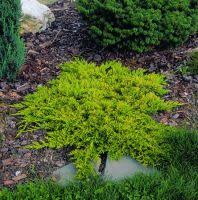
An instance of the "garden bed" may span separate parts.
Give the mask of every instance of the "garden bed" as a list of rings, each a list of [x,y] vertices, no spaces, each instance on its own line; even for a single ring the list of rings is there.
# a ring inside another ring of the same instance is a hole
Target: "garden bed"
[[[187,60],[187,52],[198,47],[198,40],[197,36],[191,37],[187,43],[177,48],[163,50],[155,48],[152,52],[139,54],[134,53],[120,52],[116,50],[102,49],[91,42],[87,32],[87,28],[71,2],[67,0],[61,0],[51,6],[52,10],[56,16],[56,20],[49,29],[37,34],[27,34],[23,36],[27,49],[27,56],[26,61],[17,79],[14,83],[8,83],[5,81],[0,81],[0,132],[4,136],[0,148],[0,182],[0,186],[11,186],[21,181],[25,181],[37,177],[46,177],[50,175],[53,170],[68,163],[67,149],[55,151],[47,149],[38,151],[32,150],[24,150],[23,146],[27,144],[29,140],[33,140],[37,138],[29,138],[24,135],[19,139],[15,138],[17,130],[17,124],[18,118],[10,115],[16,111],[10,107],[11,103],[18,102],[22,100],[24,96],[35,91],[36,87],[47,83],[47,81],[52,79],[58,75],[60,71],[58,65],[63,62],[68,61],[76,57],[82,57],[89,61],[93,61],[99,64],[107,60],[119,60],[132,69],[136,69],[142,67],[146,68],[150,72],[160,72],[165,74],[168,80],[170,92],[165,98],[182,102],[185,105],[170,113],[162,113],[155,118],[163,123],[175,126],[184,124],[186,120],[189,126],[197,128],[197,122],[198,108],[196,103],[198,92],[198,76],[182,76],[178,71],[179,67]]]

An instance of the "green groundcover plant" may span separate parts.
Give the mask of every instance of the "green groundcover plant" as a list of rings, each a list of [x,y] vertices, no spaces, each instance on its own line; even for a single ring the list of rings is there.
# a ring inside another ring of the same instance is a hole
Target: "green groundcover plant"
[[[113,61],[102,64],[99,68],[92,63],[88,63],[82,60],[76,60],[72,62],[61,65],[62,72],[58,78],[49,82],[47,86],[39,87],[37,91],[33,94],[28,95],[23,102],[15,106],[20,111],[16,114],[22,116],[19,134],[23,132],[34,132],[40,130],[44,130],[47,132],[44,139],[33,143],[29,148],[39,149],[45,147],[53,148],[57,149],[67,147],[73,147],[71,153],[73,157],[75,165],[78,170],[78,178],[84,178],[95,173],[92,162],[97,161],[103,153],[108,153],[112,159],[118,159],[124,155],[129,155],[145,165],[154,165],[163,155],[163,148],[158,145],[167,146],[163,142],[163,133],[170,128],[155,121],[151,116],[160,111],[169,111],[180,103],[169,101],[165,101],[161,97],[168,92],[165,88],[166,83],[163,75],[155,74],[146,74],[145,70],[141,69],[134,71],[122,66],[119,62]]]
[[[162,44],[163,45],[174,46],[182,43],[188,39],[191,34],[197,33],[198,29],[198,1],[194,0],[121,0],[77,0],[77,6],[79,11],[87,22],[90,32],[91,37],[99,44],[105,47],[115,45],[121,48],[140,52],[148,50],[154,46]]]
[[[17,73],[19,70],[24,61],[24,45],[20,38],[19,34],[20,20],[19,22],[21,15],[21,1],[19,0],[0,0],[0,79],[2,78],[6,78],[10,80],[12,80],[16,77]]]

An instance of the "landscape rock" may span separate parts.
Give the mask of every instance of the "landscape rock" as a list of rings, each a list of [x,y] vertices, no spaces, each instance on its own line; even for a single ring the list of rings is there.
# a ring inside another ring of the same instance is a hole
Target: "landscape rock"
[[[54,15],[49,8],[45,5],[40,3],[36,0],[21,0],[23,17],[22,16],[21,22],[22,20],[21,29],[21,34],[27,33],[30,32],[34,33],[39,32],[46,29],[55,19],[55,17]]]
[[[19,176],[21,173],[21,171],[16,171],[15,174],[15,176]]]
[[[76,173],[76,169],[74,165],[71,163],[65,166],[60,168],[53,172],[52,177],[52,179],[58,183],[60,185],[64,187],[65,186],[70,182],[74,181]]]
[[[126,156],[118,160],[110,160],[110,158],[108,157],[106,162],[106,166],[104,174],[104,179],[116,180],[120,180],[131,176],[137,173],[150,173],[154,172],[154,169],[150,169],[143,166],[135,160],[129,157],[130,156]]]
[[[174,115],[173,116],[174,120],[175,119],[179,118],[180,115],[177,113]]]

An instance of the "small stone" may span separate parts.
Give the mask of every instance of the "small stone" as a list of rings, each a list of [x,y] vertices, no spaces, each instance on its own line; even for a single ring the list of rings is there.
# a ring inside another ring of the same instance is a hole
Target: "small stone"
[[[15,174],[15,176],[17,176],[21,174],[21,171],[16,171]]]
[[[177,112],[174,116],[173,114],[173,118],[176,119],[180,116]]]

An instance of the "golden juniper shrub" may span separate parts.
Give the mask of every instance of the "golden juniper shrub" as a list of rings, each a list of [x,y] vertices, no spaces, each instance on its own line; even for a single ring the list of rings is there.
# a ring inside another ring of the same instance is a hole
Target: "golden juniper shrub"
[[[163,75],[155,74],[146,74],[144,69],[132,71],[125,67],[120,63],[115,61],[107,62],[99,67],[92,63],[88,63],[83,60],[76,60],[69,63],[66,63],[61,66],[62,72],[58,78],[49,82],[47,86],[38,87],[36,92],[27,96],[24,101],[16,105],[19,111],[16,113],[22,117],[19,134],[23,132],[33,132],[37,130],[44,130],[47,132],[44,140],[33,143],[30,147],[37,149],[45,147],[58,149],[65,147],[74,147],[71,153],[78,172],[78,178],[85,178],[95,173],[94,170],[93,162],[99,159],[100,155],[107,152],[112,159],[117,159],[124,155],[129,155],[146,165],[154,165],[157,161],[159,156],[162,152],[158,145],[163,141],[162,136],[166,127],[153,119],[151,116],[159,111],[170,110],[180,103],[169,101],[165,101],[161,97],[168,92],[164,88],[166,84]]]

